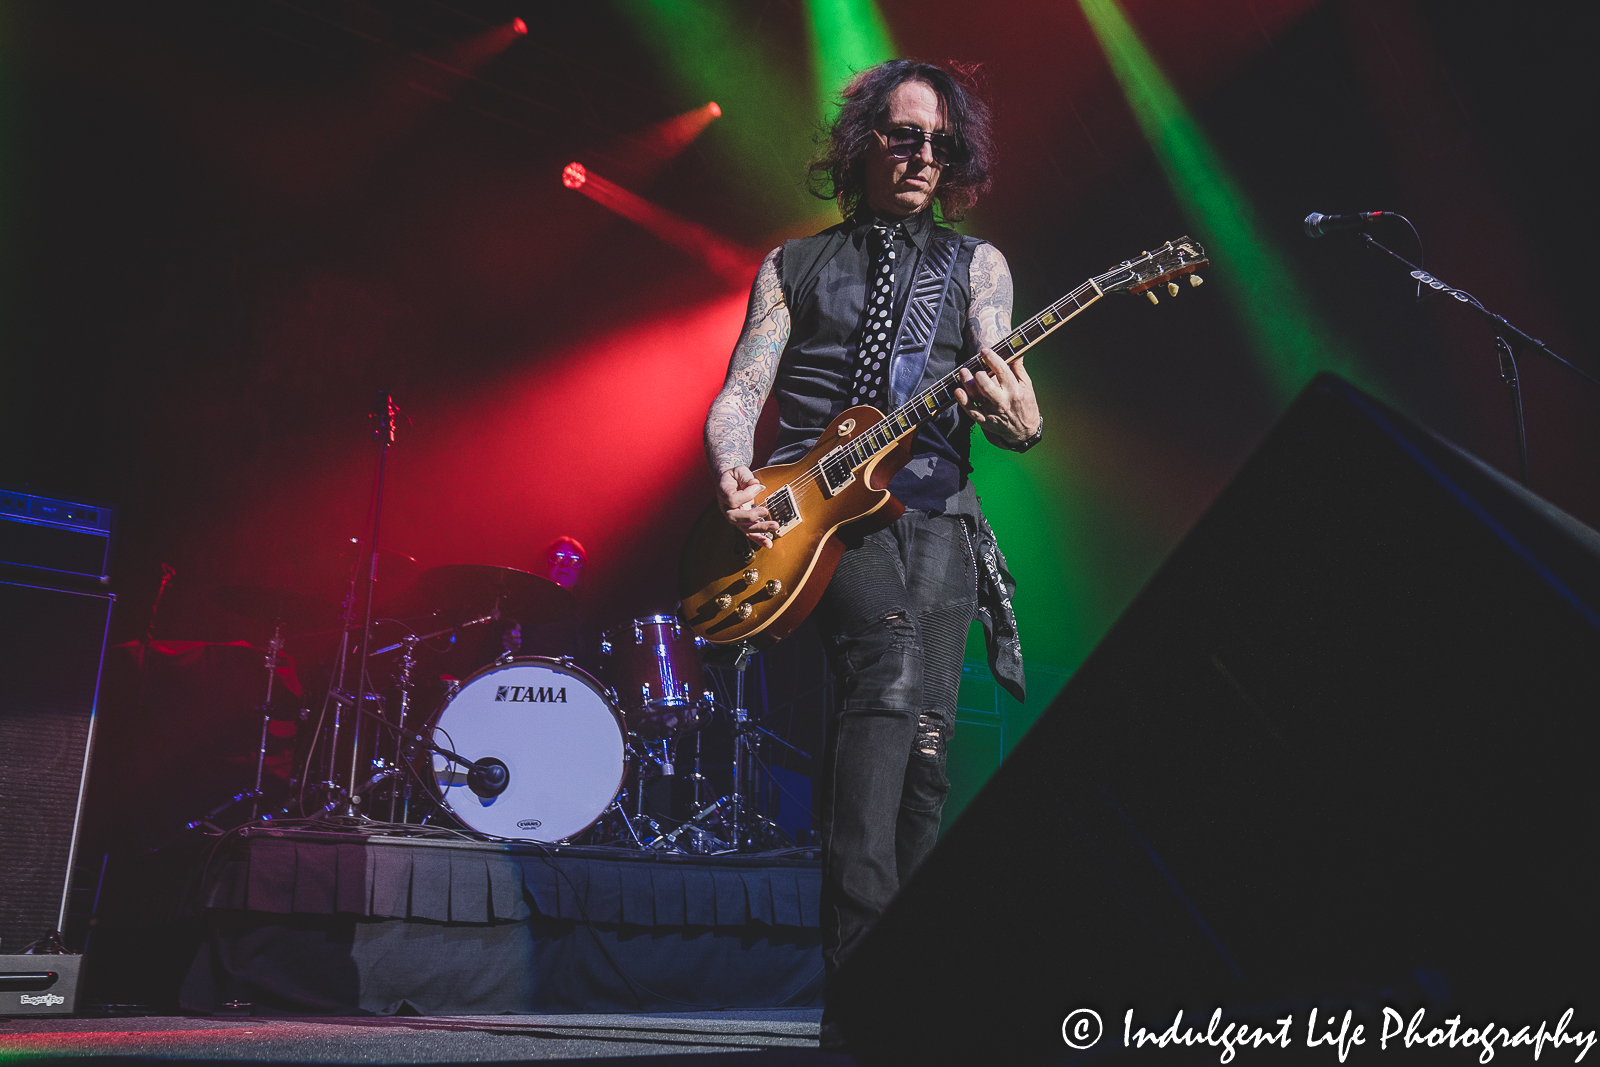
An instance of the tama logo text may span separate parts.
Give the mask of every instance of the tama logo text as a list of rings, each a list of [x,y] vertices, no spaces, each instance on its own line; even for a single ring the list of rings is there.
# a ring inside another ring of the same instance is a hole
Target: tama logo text
[[[32,996],[24,994],[19,997],[20,1004],[27,1006],[52,1006],[64,1004],[66,999],[59,995],[48,993]]]
[[[526,702],[567,702],[567,687],[500,686],[496,690],[495,701]]]

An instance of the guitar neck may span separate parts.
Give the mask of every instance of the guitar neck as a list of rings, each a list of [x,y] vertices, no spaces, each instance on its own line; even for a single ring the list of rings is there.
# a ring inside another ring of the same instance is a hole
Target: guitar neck
[[[925,421],[939,414],[955,402],[954,391],[961,384],[960,369],[975,373],[985,368],[981,355],[974,356],[890,413],[870,430],[845,447],[851,469],[890,447]],[[1092,278],[1020,325],[991,348],[1009,364],[1013,362],[1041,340],[1101,298],[1105,294]]]

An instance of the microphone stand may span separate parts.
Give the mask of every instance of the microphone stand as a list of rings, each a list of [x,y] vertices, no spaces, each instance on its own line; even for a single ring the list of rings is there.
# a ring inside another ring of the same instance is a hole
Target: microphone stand
[[[414,745],[427,750],[468,769],[468,785],[472,792],[481,797],[491,798],[504,792],[510,781],[509,770],[504,762],[492,756],[475,761],[438,744],[423,733],[398,726],[384,715],[358,706],[359,715],[366,716],[396,735],[397,747],[402,749],[407,745]],[[388,769],[375,776],[363,789],[377,782],[400,773],[399,763],[395,767]],[[406,758],[402,750],[400,759]]]
[[[1517,354],[1531,350],[1542,353],[1600,390],[1600,380],[1559,356],[1542,341],[1527,334],[1500,315],[1488,310],[1472,295],[1451,286],[1421,269],[1376,240],[1368,233],[1361,231],[1360,235],[1368,246],[1387,255],[1407,268],[1411,278],[1466,305],[1488,321],[1494,333],[1502,380],[1506,383],[1512,404],[1519,464],[1519,480],[1526,488],[1529,483],[1528,461],[1524,415],[1516,361]]]

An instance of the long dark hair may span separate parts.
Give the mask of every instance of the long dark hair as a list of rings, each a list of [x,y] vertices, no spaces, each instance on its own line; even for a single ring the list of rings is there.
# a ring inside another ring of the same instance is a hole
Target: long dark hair
[[[809,164],[809,188],[818,198],[835,200],[846,218],[858,208],[866,192],[864,155],[873,137],[873,130],[886,114],[888,98],[897,87],[909,81],[926,81],[942,99],[951,129],[957,140],[958,151],[940,174],[935,196],[944,218],[957,221],[992,184],[993,149],[990,108],[978,93],[975,81],[977,67],[947,67],[904,58],[879,64],[858,73],[841,92],[837,116],[827,131],[819,153]]]

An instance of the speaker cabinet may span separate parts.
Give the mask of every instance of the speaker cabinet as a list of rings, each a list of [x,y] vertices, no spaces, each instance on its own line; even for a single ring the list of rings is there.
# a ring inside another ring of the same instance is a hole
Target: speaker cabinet
[[[1406,1017],[1424,1008],[1424,1031],[1459,1013],[1464,1025],[1548,1023],[1575,1007],[1569,1032],[1600,1024],[1600,908],[1595,908],[1596,744],[1600,737],[1600,535],[1340,380],[1324,375],[1310,385],[963,814],[839,975],[829,997],[860,1063],[1035,1063],[1142,1054],[1123,1047],[1123,1019],[1160,1034],[1181,1009],[1200,1032],[1218,1007],[1224,1023],[1294,1018],[1292,1047],[1305,1049],[1310,1009],[1352,1013],[1375,1048],[1388,1006]],[[1144,1049],[1164,1062],[1217,1061],[1221,1047]],[[1094,1011],[1104,1032],[1090,1043],[1092,1026],[1062,1033],[1069,1012]]]
[[[14,953],[64,925],[68,887],[93,735],[94,714],[113,597],[0,581],[0,811],[0,953]]]

